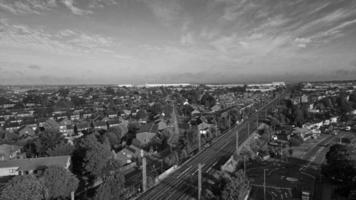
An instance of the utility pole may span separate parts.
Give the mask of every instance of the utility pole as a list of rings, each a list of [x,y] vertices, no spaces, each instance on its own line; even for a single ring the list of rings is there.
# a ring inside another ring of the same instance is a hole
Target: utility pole
[[[202,182],[202,165],[200,162],[198,165],[198,200],[201,200]]]
[[[202,130],[199,129],[198,132],[198,149],[200,153],[201,150],[201,134]]]
[[[144,154],[144,152],[145,151],[141,150],[142,164],[142,188],[144,193],[147,189],[147,163],[146,158]]]
[[[266,118],[267,117],[267,113],[268,109],[266,109],[264,113],[265,114],[264,118]]]
[[[250,123],[248,121],[247,126],[247,132],[249,136],[250,134]]]
[[[228,113],[228,126],[230,130],[231,128],[231,117],[229,111]]]
[[[266,200],[266,169],[264,169],[264,182],[263,186],[264,190],[264,200]]]
[[[244,155],[244,173],[246,177],[246,155]]]
[[[238,136],[239,134],[238,130],[236,130],[236,153],[238,153],[239,144],[239,140]]]

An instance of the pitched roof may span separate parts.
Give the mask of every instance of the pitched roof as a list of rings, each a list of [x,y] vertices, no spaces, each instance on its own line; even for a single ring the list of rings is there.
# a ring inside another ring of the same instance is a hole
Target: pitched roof
[[[39,167],[48,166],[59,166],[64,168],[68,168],[68,165],[70,161],[71,156],[56,156],[54,157],[42,157],[38,158],[22,159],[8,160],[4,161],[0,161],[0,168],[17,167],[20,169],[25,171],[34,170],[38,169]]]
[[[141,145],[143,145],[148,144],[151,140],[156,134],[157,133],[147,132],[140,132],[142,133],[138,133],[136,134],[136,138],[139,142],[140,140]]]

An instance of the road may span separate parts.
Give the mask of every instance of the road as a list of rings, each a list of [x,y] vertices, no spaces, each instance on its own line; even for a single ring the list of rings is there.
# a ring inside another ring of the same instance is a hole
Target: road
[[[198,165],[199,163],[203,164],[202,172],[205,172],[221,159],[231,156],[236,149],[236,133],[238,130],[238,142],[240,146],[248,137],[251,132],[257,128],[258,117],[266,113],[267,110],[272,108],[277,104],[281,97],[277,97],[266,105],[261,108],[253,115],[249,119],[238,125],[236,125],[228,131],[214,139],[212,143],[209,147],[204,149],[193,157],[181,165],[176,171],[156,185],[141,195],[136,199],[143,200],[160,200],[167,199],[171,200],[188,199],[197,199],[197,179]]]

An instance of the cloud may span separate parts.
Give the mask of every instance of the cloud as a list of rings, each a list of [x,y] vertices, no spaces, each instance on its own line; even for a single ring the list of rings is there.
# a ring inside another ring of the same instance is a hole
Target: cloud
[[[89,5],[90,8],[104,8],[106,6],[110,6],[119,4],[115,1],[117,0],[90,0]]]
[[[20,24],[15,25],[9,24],[6,21],[0,25],[4,31],[0,33],[0,43],[3,47],[25,49],[28,51],[30,50],[50,52],[61,55],[86,54],[91,53],[92,55],[99,54],[111,54],[111,46],[119,44],[116,42],[111,38],[102,35],[77,32],[67,29],[60,31],[56,34],[52,34],[48,32],[41,28],[32,28],[28,26]]]
[[[180,41],[182,45],[186,45],[187,46],[192,45],[196,42],[195,41],[193,37],[193,34],[189,32],[189,33],[184,34],[181,36],[181,40]]]
[[[305,48],[311,41],[311,39],[309,38],[297,38],[296,37],[295,42],[298,47]]]
[[[351,62],[351,65],[356,68],[356,60],[355,60]]]
[[[41,14],[41,12],[50,10],[56,6],[56,4],[54,0],[23,0],[25,1],[15,0],[10,1],[4,0],[0,0],[0,8],[9,12],[16,15],[33,14],[37,14],[37,15]]]
[[[81,9],[74,5],[74,4],[73,0],[62,0],[62,2],[73,14],[78,15],[90,14],[93,12],[89,10],[85,10]]]
[[[68,29],[67,29],[60,31],[57,35],[57,36],[62,38],[63,37],[67,37],[76,35],[77,33],[72,30]]]
[[[324,32],[322,32],[312,37],[314,37],[314,38],[331,37],[339,34],[342,33],[342,30],[356,23],[356,18],[348,21],[345,21],[338,25],[329,29]]]
[[[140,0],[145,3],[152,12],[163,24],[168,25],[174,25],[171,23],[173,23],[179,18],[182,7],[180,5],[178,0]]]
[[[36,65],[29,65],[28,68],[32,70],[39,70],[42,68],[40,66]]]
[[[9,0],[0,0],[0,9],[2,9],[7,11],[13,14],[18,15],[35,14],[39,15],[43,12],[52,10],[58,7],[58,3],[64,6],[70,10],[73,14],[78,15],[90,14],[93,12],[91,11],[82,9],[75,5],[74,1],[72,0]],[[95,2],[99,0],[94,1]]]
[[[224,20],[229,21],[233,21],[237,19],[237,17],[254,7],[256,6],[252,3],[246,0],[241,0],[243,1],[219,1],[217,2],[222,2],[226,4],[225,8],[224,9],[224,13],[221,18]]]

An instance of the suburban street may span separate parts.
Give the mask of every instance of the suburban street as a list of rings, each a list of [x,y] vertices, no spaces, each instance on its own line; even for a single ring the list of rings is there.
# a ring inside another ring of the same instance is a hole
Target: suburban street
[[[334,135],[322,135],[321,138],[316,139],[312,139],[301,145],[308,148],[308,149],[299,156],[288,158],[288,161],[280,161],[276,160],[272,161],[267,161],[256,163],[252,163],[247,171],[247,173],[251,181],[253,188],[250,198],[252,200],[262,196],[263,196],[264,170],[266,170],[266,200],[274,200],[285,199],[285,200],[299,196],[301,190],[309,191],[313,194],[315,199],[319,199],[320,193],[320,188],[315,188],[316,182],[320,175],[320,165],[324,162],[326,154],[332,144],[338,142],[339,137]]]

